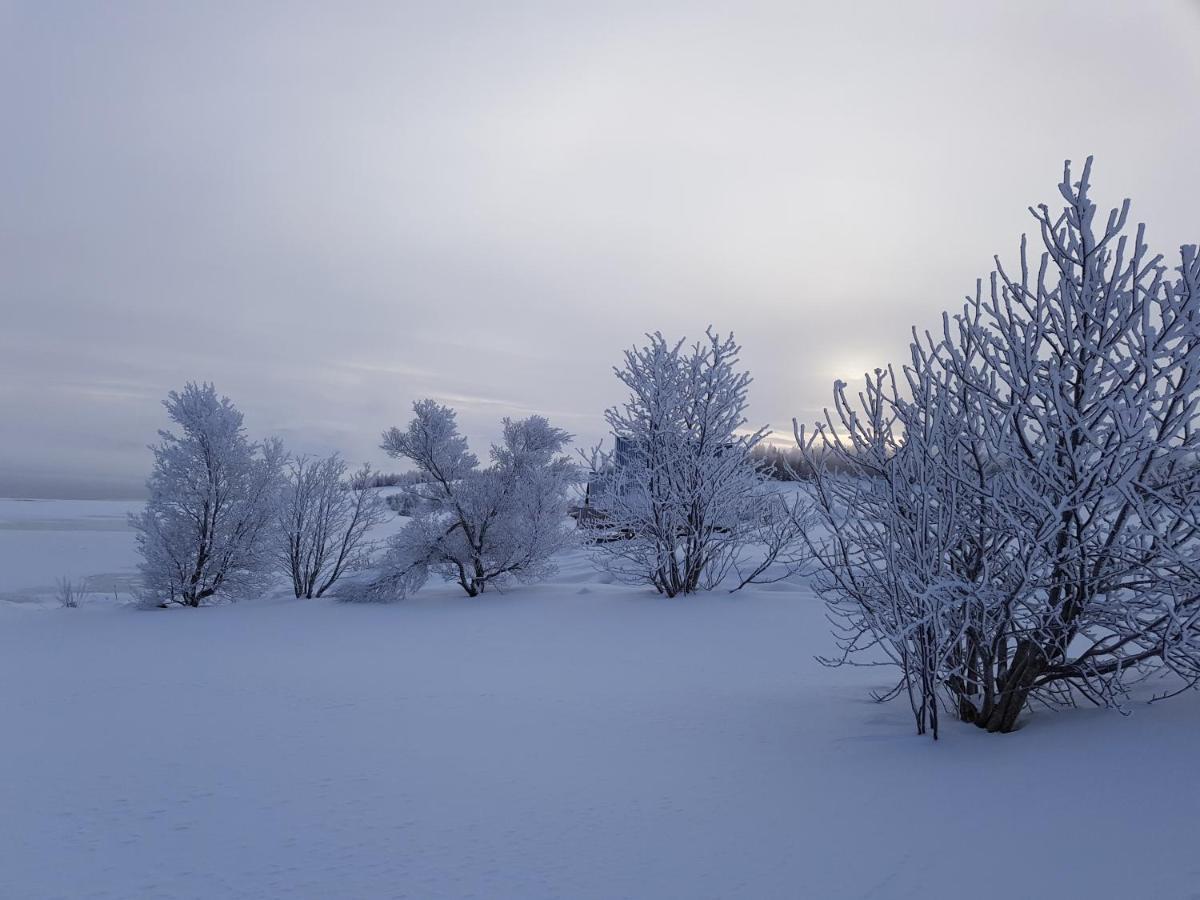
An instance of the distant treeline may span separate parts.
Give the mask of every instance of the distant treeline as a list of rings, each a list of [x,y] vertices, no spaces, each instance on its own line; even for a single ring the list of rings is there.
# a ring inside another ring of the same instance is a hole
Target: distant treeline
[[[411,486],[424,480],[420,473],[416,472],[395,473],[372,471],[366,474],[358,473],[350,481],[350,487],[355,490],[389,487],[406,487]]]
[[[846,472],[851,471],[842,457],[825,453],[818,450],[810,451],[808,460],[797,447],[783,447],[760,443],[752,449],[751,456],[762,464],[764,472],[772,479],[782,481],[806,481],[814,479],[813,456],[820,460],[828,472]]]
[[[806,461],[798,448],[759,444],[751,452],[752,458],[762,463],[764,472],[773,480],[784,481],[805,481],[813,479],[812,460]],[[411,488],[427,480],[421,473],[413,471],[400,473],[373,471],[366,475],[358,474],[350,480],[350,487],[355,490],[389,487]],[[845,468],[835,456],[824,459],[825,465],[834,471]]]

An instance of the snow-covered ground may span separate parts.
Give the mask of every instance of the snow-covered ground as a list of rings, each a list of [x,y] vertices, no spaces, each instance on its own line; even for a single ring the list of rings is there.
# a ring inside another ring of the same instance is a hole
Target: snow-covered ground
[[[0,502],[0,897],[694,898],[857,897],[1200,897],[1195,811],[1200,804],[1200,696],[1135,709],[1132,717],[1094,710],[1032,716],[1019,733],[995,737],[949,722],[939,743],[915,736],[906,706],[872,704],[866,692],[888,684],[886,670],[822,668],[812,656],[832,649],[821,606],[804,585],[667,600],[648,591],[601,583],[581,553],[567,558],[552,582],[471,600],[452,587],[432,584],[402,605],[358,607],[278,597],[199,610],[137,611],[100,596],[76,610],[56,609],[50,599],[56,576],[95,576],[104,591],[127,584],[135,563],[133,541],[121,518],[131,503]]]

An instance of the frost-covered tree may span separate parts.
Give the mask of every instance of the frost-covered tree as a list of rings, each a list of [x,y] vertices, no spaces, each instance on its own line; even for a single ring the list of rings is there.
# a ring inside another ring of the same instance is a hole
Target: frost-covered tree
[[[652,584],[659,592],[671,597],[714,587],[732,571],[745,572],[739,583],[761,579],[774,563],[797,562],[794,551],[803,525],[803,501],[796,495],[784,499],[779,486],[770,486],[761,461],[752,454],[768,430],[743,433],[750,375],[738,370],[739,346],[731,335],[723,338],[709,328],[704,340],[687,347],[684,340],[671,344],[659,332],[648,336],[647,345],[626,351],[623,367],[613,371],[630,393],[626,402],[605,412],[615,443],[613,453],[592,455],[586,514],[579,520],[594,533],[597,563],[622,582]],[[746,550],[764,540],[775,543],[770,560],[748,563]]]
[[[290,578],[295,596],[307,598],[320,597],[345,573],[360,568],[368,561],[370,545],[368,532],[391,515],[376,490],[366,486],[371,483],[372,470],[366,465],[349,477],[345,459],[336,453],[321,459],[297,457],[288,464],[277,510],[278,560]]]
[[[982,286],[956,317],[945,317],[941,337],[914,338],[912,360],[899,380],[877,372],[854,408],[839,384],[833,413],[805,446],[837,451],[847,475],[818,468],[817,495],[829,538],[817,543],[825,593],[842,626],[842,647],[848,657],[867,646],[882,648],[900,668],[921,729],[942,704],[987,731],[1010,732],[1029,703],[1119,705],[1133,683],[1152,675],[1173,677],[1167,690],[1200,681],[1200,432],[1195,428],[1200,391],[1200,268],[1195,247],[1185,246],[1173,273],[1145,245],[1143,227],[1127,233],[1128,201],[1099,221],[1090,194],[1090,158],[1078,182],[1072,182],[1069,164],[1059,187],[1066,204],[1060,213],[1034,208],[1044,250],[1035,265],[1022,244],[1016,275],[997,263],[986,292]]]
[[[502,441],[491,448],[491,464],[481,468],[457,429],[455,411],[429,399],[414,404],[414,417],[406,429],[392,428],[384,434],[382,447],[393,457],[410,460],[424,477],[409,490],[420,496],[413,519],[390,541],[379,579],[364,591],[366,599],[397,599],[420,587],[431,572],[458,583],[469,596],[477,596],[490,587],[541,579],[554,571],[553,556],[573,539],[567,512],[567,491],[576,478],[576,467],[562,453],[572,437],[539,415],[516,421],[504,418]]]
[[[142,598],[146,603],[197,606],[211,597],[236,598],[261,586],[271,571],[270,533],[284,455],[277,439],[255,444],[246,438],[242,415],[227,398],[218,396],[213,385],[188,383],[181,392],[171,392],[163,405],[180,432],[160,431],[160,443],[154,448],[154,468],[147,482],[150,498],[142,512],[130,517],[142,558],[140,565]]]

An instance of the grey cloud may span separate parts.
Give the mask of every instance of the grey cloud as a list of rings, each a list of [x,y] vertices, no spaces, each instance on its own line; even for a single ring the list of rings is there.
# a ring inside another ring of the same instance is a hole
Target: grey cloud
[[[212,380],[241,405],[254,434],[280,433],[300,450],[334,449],[383,465],[378,432],[405,419],[411,400],[427,395],[460,405],[462,425],[480,443],[494,436],[501,415],[551,412],[586,442],[600,436],[602,408],[621,397],[610,368],[645,330],[697,336],[708,323],[737,332],[755,378],[753,416],[778,428],[818,415],[832,381],[903,356],[909,325],[933,325],[987,270],[992,252],[1012,255],[1030,202],[1052,201],[1062,159],[1096,153],[1098,194],[1114,202],[1128,194],[1159,248],[1197,239],[1200,126],[1192,110],[1200,78],[1200,17],[1189,0],[1142,5],[1081,0],[1061,3],[645,4],[10,4],[0,7],[0,96],[8,139],[0,143],[0,494],[48,490],[46,478],[107,491],[138,484],[162,413],[157,401],[188,378]]]

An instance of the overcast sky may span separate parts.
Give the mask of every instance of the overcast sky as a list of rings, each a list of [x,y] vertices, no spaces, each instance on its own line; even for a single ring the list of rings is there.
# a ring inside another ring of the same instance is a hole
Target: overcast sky
[[[987,272],[993,252],[1011,257],[1033,202],[1054,202],[1063,159],[1096,154],[1096,196],[1105,204],[1129,195],[1155,246],[1168,252],[1200,238],[1200,11],[1197,0],[965,3],[591,4],[0,3],[0,496],[135,496],[147,471],[164,394],[188,380],[211,380],[243,409],[252,436],[279,434],[298,451],[342,450],[353,462],[390,463],[377,447],[382,429],[406,421],[411,401],[429,395],[458,408],[466,432],[480,444],[494,437],[500,416],[541,412],[589,442],[600,436],[602,410],[623,396],[610,368],[645,330],[695,337],[709,324],[736,332],[753,375],[752,420],[782,429],[818,414],[834,380],[901,358],[910,325],[934,325]]]

